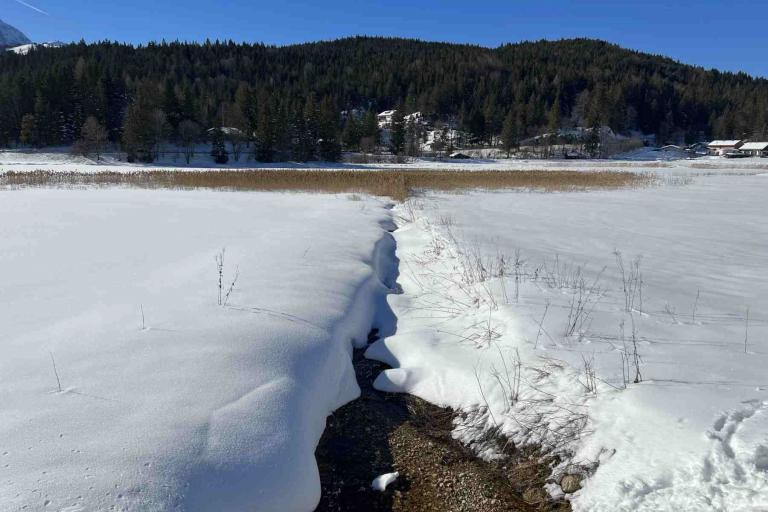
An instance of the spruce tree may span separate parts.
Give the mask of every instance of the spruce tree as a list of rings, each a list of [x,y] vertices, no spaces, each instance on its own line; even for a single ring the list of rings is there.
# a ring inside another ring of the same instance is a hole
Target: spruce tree
[[[364,151],[372,152],[376,152],[381,140],[381,133],[378,122],[377,116],[374,111],[368,110],[364,116],[361,128],[361,146]]]
[[[25,114],[22,118],[20,132],[20,141],[23,145],[30,146],[37,146],[39,140],[37,134],[37,122],[35,116],[32,114]]]
[[[337,111],[329,98],[325,98],[321,105],[318,118],[318,146],[319,156],[322,161],[334,162],[339,160],[341,156],[341,146],[338,135],[338,128],[339,124]]]
[[[345,147],[349,150],[359,150],[362,134],[360,125],[354,113],[351,112],[347,114],[342,135],[342,140]]]
[[[229,155],[226,148],[224,135],[221,129],[213,129],[212,136],[212,146],[211,155],[215,163],[225,165],[229,160]]]
[[[519,143],[519,135],[517,127],[517,117],[513,111],[509,111],[504,120],[501,137],[502,141],[502,147],[509,159],[512,149],[518,147]]]
[[[390,149],[392,153],[397,155],[401,154],[405,145],[406,137],[406,129],[404,115],[402,108],[395,109],[392,119],[392,124],[390,130]]]
[[[272,162],[274,158],[275,147],[274,123],[268,97],[265,94],[259,102],[258,109],[258,117],[256,135],[256,160],[263,162]]]

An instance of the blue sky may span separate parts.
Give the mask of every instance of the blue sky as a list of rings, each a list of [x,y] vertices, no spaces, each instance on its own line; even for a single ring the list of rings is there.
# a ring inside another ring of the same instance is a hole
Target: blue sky
[[[137,43],[153,40],[203,40],[207,38],[285,44],[361,34],[412,37],[423,39],[474,43],[494,47],[505,42],[573,37],[588,37],[608,40],[630,48],[667,55],[688,63],[768,77],[768,59],[764,56],[768,43],[768,2],[739,0],[726,1],[622,0],[494,0],[490,1],[452,0],[328,0],[317,2],[297,0],[224,0],[210,1],[130,0],[121,2],[106,0],[0,0],[0,18],[16,26],[37,41],[60,40],[64,41],[109,39]]]

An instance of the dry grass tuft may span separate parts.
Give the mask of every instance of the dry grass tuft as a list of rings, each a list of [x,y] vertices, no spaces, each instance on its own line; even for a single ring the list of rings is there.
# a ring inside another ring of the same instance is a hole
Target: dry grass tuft
[[[544,191],[561,191],[621,188],[647,186],[653,182],[652,175],[610,171],[585,172],[581,171],[492,171],[436,170],[403,171],[389,170],[260,170],[186,171],[143,171],[124,173],[107,171],[98,173],[58,172],[40,170],[29,172],[8,172],[0,175],[0,186],[98,186],[121,185],[148,188],[253,190],[276,191],[305,191],[335,193],[366,193],[401,200],[421,190],[456,191],[478,189],[492,190],[509,189],[520,189]]]

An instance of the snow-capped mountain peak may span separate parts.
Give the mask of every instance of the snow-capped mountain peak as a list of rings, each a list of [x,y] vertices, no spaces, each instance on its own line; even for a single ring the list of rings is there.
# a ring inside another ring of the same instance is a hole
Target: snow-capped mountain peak
[[[14,47],[31,43],[31,40],[22,32],[14,27],[0,20],[0,48],[5,47]]]

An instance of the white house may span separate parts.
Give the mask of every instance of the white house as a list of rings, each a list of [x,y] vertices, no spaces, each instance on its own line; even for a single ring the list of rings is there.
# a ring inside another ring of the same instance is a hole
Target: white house
[[[377,115],[379,127],[382,128],[389,128],[392,124],[393,118],[396,110],[388,110],[383,112],[382,112]]]
[[[396,110],[388,110],[378,114],[377,116],[379,127],[383,129],[391,128]],[[404,116],[404,121],[406,124],[410,121],[412,121],[416,124],[425,124],[423,116],[421,112],[416,112]]]
[[[737,150],[743,145],[743,141],[739,140],[716,140],[711,142],[707,146],[710,154],[714,155],[718,155],[722,156],[726,153]]]
[[[410,121],[417,125],[421,124],[425,124],[423,116],[421,112],[414,112],[414,113],[404,116],[404,120],[407,125]]]
[[[740,147],[739,150],[751,156],[764,157],[768,156],[768,142],[747,142]]]

